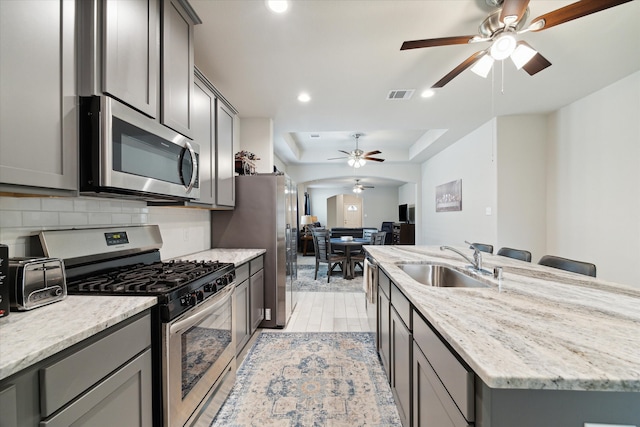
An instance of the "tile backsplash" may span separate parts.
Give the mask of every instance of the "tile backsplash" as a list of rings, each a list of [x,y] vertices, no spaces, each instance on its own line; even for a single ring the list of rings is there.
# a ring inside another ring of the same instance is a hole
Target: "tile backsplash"
[[[34,238],[42,230],[73,228],[151,224],[158,224],[163,238],[162,258],[166,259],[181,256],[210,248],[210,215],[208,210],[167,207],[147,207],[145,202],[128,200],[82,197],[71,198],[25,197],[0,197],[0,242],[9,246],[10,257],[28,256],[35,255],[30,245]]]

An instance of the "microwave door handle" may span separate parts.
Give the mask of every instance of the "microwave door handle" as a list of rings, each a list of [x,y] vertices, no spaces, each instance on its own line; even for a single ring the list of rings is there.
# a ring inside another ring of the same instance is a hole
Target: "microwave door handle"
[[[189,151],[192,161],[193,167],[193,171],[190,182],[186,189],[189,194],[194,186],[196,182],[198,175],[198,167],[199,167],[196,156],[195,152],[189,142],[185,140],[185,149]]]
[[[171,325],[169,331],[171,335],[178,333],[180,334],[194,325],[198,323],[204,318],[208,316],[227,302],[227,298],[235,287],[234,283],[229,285],[222,291],[214,296],[213,298],[217,300],[216,302],[210,305],[206,304],[207,306],[194,313],[190,313],[185,319],[176,322]]]

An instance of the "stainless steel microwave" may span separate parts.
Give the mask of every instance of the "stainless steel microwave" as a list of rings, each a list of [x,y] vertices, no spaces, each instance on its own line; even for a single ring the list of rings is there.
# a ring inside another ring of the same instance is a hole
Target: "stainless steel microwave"
[[[89,96],[80,98],[80,193],[86,195],[125,196],[146,200],[186,200],[200,198],[198,161],[199,146],[180,134],[162,125],[156,121],[108,96]]]

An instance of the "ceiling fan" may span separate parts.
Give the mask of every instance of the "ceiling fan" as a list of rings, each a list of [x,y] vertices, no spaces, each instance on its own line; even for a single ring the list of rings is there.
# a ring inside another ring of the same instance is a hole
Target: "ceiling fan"
[[[457,36],[409,41],[405,41],[402,45],[401,50],[482,42],[493,42],[489,48],[474,53],[432,86],[432,88],[441,88],[470,66],[473,72],[483,77],[487,76],[496,60],[503,60],[510,57],[518,69],[523,68],[529,75],[533,75],[550,66],[550,62],[523,40],[517,41],[515,36],[530,31],[537,32],[594,13],[632,1],[633,0],[584,0],[573,3],[540,16],[532,20],[530,24],[525,27],[529,12],[528,5],[530,0],[487,0],[487,3],[501,4],[501,8],[489,15],[479,26],[477,35]]]
[[[360,193],[365,190],[363,189],[372,188],[376,188],[373,186],[369,186],[361,184],[360,183],[360,179],[355,179],[355,183],[353,188],[353,192],[356,193]]]
[[[358,144],[359,138],[363,134],[357,133],[353,135],[356,141],[356,148],[350,152],[342,150],[338,150],[338,151],[347,155],[340,157],[330,158],[327,160],[333,160],[347,158],[348,160],[348,165],[355,168],[359,168],[365,165],[367,160],[379,162],[382,162],[386,159],[371,157],[372,155],[381,154],[381,151],[377,150],[364,153],[364,151],[359,149]]]

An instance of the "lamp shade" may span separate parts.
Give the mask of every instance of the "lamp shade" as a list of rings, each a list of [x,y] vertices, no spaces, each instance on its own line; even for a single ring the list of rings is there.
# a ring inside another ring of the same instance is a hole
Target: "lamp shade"
[[[314,223],[313,218],[311,215],[304,215],[300,217],[300,224],[304,226]]]

